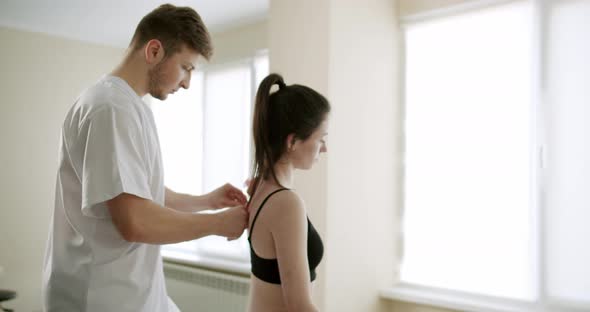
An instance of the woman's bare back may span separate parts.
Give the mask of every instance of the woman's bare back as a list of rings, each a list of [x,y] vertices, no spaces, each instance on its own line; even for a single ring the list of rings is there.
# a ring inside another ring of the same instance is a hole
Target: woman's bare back
[[[251,241],[252,247],[258,256],[268,259],[276,259],[276,252],[274,246],[274,242],[268,226],[272,219],[272,214],[261,213],[257,218],[254,233],[250,232],[254,218],[264,199],[274,191],[281,188],[278,185],[265,183],[259,187],[251,201],[249,207],[249,217],[248,230],[251,235]],[[284,303],[281,284],[272,284],[261,280],[255,276],[251,274],[250,293],[249,306],[248,311],[254,312],[279,311],[287,311]],[[273,205],[280,205],[280,197],[277,195],[273,200],[272,196],[265,204],[265,211],[271,210]]]

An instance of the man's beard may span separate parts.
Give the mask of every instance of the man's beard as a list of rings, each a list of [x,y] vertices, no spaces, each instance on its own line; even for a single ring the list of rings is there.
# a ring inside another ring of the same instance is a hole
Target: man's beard
[[[164,61],[162,61],[153,68],[148,71],[148,80],[149,78],[148,92],[151,96],[160,100],[164,100],[167,96],[161,88],[162,74],[162,65]]]

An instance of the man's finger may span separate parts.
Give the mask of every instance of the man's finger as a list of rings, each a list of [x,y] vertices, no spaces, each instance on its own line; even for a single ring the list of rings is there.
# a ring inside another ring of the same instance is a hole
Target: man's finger
[[[234,190],[233,195],[234,200],[235,200],[241,203],[245,203],[247,200],[246,196],[239,190]]]

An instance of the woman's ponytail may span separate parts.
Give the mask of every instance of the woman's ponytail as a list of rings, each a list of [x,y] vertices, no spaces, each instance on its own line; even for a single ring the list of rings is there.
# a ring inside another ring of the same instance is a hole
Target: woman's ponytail
[[[274,164],[273,155],[269,138],[270,131],[269,126],[269,118],[270,92],[273,85],[277,84],[280,91],[287,88],[281,75],[273,73],[263,79],[258,89],[256,94],[253,118],[253,135],[255,151],[252,174],[248,188],[248,195],[253,196],[261,177],[266,178],[270,170],[276,181],[276,178],[272,164]]]

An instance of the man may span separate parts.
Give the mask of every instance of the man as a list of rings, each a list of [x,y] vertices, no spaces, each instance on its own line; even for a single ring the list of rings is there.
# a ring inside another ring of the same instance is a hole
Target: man
[[[167,295],[159,245],[190,240],[213,234],[232,238],[239,237],[247,224],[247,214],[243,206],[247,198],[236,188],[227,184],[204,196],[191,196],[174,192],[164,187],[161,154],[152,112],[140,98],[147,94],[162,100],[180,88],[189,89],[191,74],[200,56],[209,59],[212,52],[209,33],[199,16],[192,8],[167,5],[159,7],[144,17],[139,23],[123,61],[115,70],[82,93],[68,113],[62,128],[59,169],[57,174],[55,206],[46,253],[43,278],[44,311],[164,311],[179,311]],[[195,212],[206,209],[216,209],[235,206],[215,214],[200,214]]]

